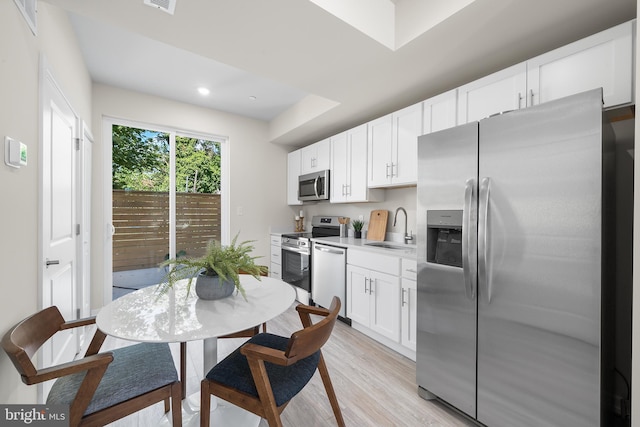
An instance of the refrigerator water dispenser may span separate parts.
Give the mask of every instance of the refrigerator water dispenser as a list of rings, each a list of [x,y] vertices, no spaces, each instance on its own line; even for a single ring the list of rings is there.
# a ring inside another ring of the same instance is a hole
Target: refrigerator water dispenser
[[[452,266],[462,268],[462,210],[427,210],[427,262]]]

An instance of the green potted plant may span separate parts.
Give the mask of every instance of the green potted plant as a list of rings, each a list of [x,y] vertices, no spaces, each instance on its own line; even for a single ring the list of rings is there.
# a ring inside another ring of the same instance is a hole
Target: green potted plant
[[[249,254],[254,248],[251,241],[244,241],[237,245],[238,233],[233,239],[230,245],[222,246],[220,242],[212,241],[208,244],[206,254],[198,258],[183,258],[164,261],[161,266],[170,266],[169,270],[159,289],[160,295],[165,293],[175,285],[178,280],[188,279],[187,290],[187,295],[189,294],[194,277],[196,277],[196,293],[200,299],[220,299],[231,295],[236,288],[246,300],[246,294],[240,282],[239,274],[249,274],[259,280],[261,275],[266,274],[266,266],[256,265],[255,260],[260,257],[253,257]]]
[[[362,229],[364,225],[364,221],[356,219],[351,222],[352,226],[354,230],[354,237],[357,238],[361,238],[362,234]]]

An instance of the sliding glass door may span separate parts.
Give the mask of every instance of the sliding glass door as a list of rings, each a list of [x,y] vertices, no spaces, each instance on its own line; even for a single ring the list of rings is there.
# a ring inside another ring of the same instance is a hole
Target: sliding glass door
[[[163,278],[166,270],[158,266],[167,259],[201,256],[210,240],[221,241],[223,228],[221,192],[222,176],[221,165],[223,140],[175,132],[148,129],[141,127],[112,124],[111,213],[112,234],[111,265],[113,299],[143,287],[158,284]]]

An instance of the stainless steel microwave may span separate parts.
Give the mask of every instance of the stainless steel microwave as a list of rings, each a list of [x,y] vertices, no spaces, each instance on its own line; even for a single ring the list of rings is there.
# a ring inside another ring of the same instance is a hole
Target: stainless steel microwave
[[[330,192],[329,181],[329,170],[324,170],[299,176],[298,193],[298,199],[301,201],[309,201],[328,200]]]

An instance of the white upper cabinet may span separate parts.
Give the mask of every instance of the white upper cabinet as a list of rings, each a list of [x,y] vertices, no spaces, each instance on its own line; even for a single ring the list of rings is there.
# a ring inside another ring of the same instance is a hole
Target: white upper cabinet
[[[526,70],[526,63],[521,63],[485,77],[458,88],[458,124],[464,124],[482,119],[495,114],[520,109],[526,106],[525,96],[527,87]]]
[[[375,120],[369,123],[368,148],[368,187],[384,187],[417,184],[417,139],[422,133],[422,103],[419,103]]]
[[[527,62],[527,84],[528,88],[527,105],[531,106],[596,88],[603,87],[604,108],[633,103],[633,32],[634,20],[617,26],[534,58]]]
[[[457,126],[457,88],[445,93],[438,95],[423,102],[423,134],[426,134]]]
[[[331,160],[331,148],[330,139],[328,138],[319,142],[312,144],[301,149],[302,162],[301,171],[302,175],[313,172],[329,169]]]
[[[331,137],[331,175],[330,179],[331,189],[330,202],[335,203],[377,201],[382,201],[385,193],[381,190],[369,190],[367,184],[367,125],[365,124]]]
[[[298,178],[300,174],[301,166],[301,150],[297,150],[292,152],[288,153],[288,160],[287,165],[288,169],[287,178],[287,201],[289,205],[300,205],[303,203],[298,198]]]

